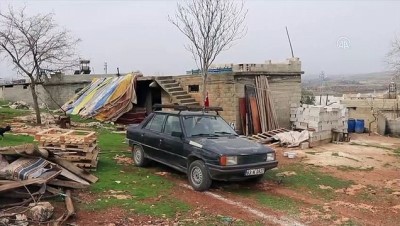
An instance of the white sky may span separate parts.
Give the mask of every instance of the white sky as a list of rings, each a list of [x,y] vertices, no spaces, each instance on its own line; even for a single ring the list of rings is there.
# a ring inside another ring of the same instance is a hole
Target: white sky
[[[288,26],[296,57],[301,57],[305,74],[317,74],[323,70],[327,75],[336,74],[350,74],[382,71],[389,70],[384,62],[385,56],[396,33],[400,34],[400,1],[277,1],[247,0],[246,7],[250,11],[247,18],[248,34],[228,51],[224,52],[216,59],[215,63],[261,63],[267,60],[282,61],[291,56],[284,26]],[[182,74],[196,66],[193,59],[183,46],[187,41],[179,31],[167,21],[167,16],[173,14],[176,6],[176,1],[170,0],[111,1],[7,1],[3,0],[0,3],[0,10],[6,10],[9,4],[18,7],[26,5],[29,14],[54,12],[56,21],[61,25],[69,29],[75,37],[83,39],[78,48],[81,57],[90,59],[95,73],[103,73],[105,60],[108,65],[108,73],[115,73],[118,66],[122,73],[138,69],[146,75],[165,75]],[[9,62],[3,60],[0,64],[0,77],[16,76]],[[337,47],[337,40],[341,37],[346,37],[350,42],[350,47],[346,49]]]

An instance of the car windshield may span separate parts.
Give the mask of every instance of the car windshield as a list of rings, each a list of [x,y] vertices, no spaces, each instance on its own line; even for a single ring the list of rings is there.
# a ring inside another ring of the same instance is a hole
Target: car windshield
[[[237,135],[233,129],[219,116],[185,116],[183,122],[187,136],[187,137],[191,137],[202,136],[211,137],[225,135]]]

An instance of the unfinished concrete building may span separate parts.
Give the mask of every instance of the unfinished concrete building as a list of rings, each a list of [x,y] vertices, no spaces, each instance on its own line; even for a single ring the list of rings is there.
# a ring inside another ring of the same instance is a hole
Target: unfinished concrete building
[[[239,117],[239,98],[244,97],[245,86],[255,86],[255,80],[256,76],[263,75],[268,76],[268,80],[270,85],[270,93],[274,102],[280,127],[290,127],[290,105],[293,103],[299,103],[301,98],[301,76],[303,72],[301,69],[301,61],[297,58],[291,58],[281,63],[273,63],[269,60],[264,64],[236,64],[222,65],[225,67],[230,66],[232,70],[222,73],[210,74],[207,84],[207,87],[210,105],[223,107],[224,111],[220,113],[228,123],[234,124],[236,128],[240,128]],[[161,76],[145,76],[137,77],[136,84],[137,103],[134,108],[143,110],[148,112],[152,110],[152,106],[157,103],[167,104],[196,105],[203,105],[202,94],[203,83],[202,76],[198,75]],[[40,103],[44,103],[53,108],[57,108],[57,105],[62,105],[66,102],[80,90],[91,82],[93,78],[102,78],[116,75],[53,75],[45,85],[46,90],[39,86],[38,89]],[[15,101],[21,100],[31,104],[32,100],[30,93],[29,84],[0,85],[0,99]]]

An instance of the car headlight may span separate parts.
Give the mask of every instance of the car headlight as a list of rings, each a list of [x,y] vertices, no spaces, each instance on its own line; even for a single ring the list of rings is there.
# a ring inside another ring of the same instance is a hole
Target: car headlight
[[[274,161],[275,159],[275,153],[267,153],[267,159],[265,160],[270,161]]]
[[[237,165],[237,156],[221,156],[220,159],[220,164],[224,166],[235,165]]]

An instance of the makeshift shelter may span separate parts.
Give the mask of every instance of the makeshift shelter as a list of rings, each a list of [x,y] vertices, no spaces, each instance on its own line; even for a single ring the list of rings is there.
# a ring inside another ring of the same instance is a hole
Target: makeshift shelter
[[[84,118],[95,118],[100,121],[115,121],[122,115],[128,112],[133,108],[133,104],[137,104],[137,100],[135,88],[136,88],[136,80],[139,75],[128,74],[124,76],[96,79],[93,80],[90,85],[89,85],[79,92],[69,101],[62,106],[63,110],[70,114],[82,116]]]

